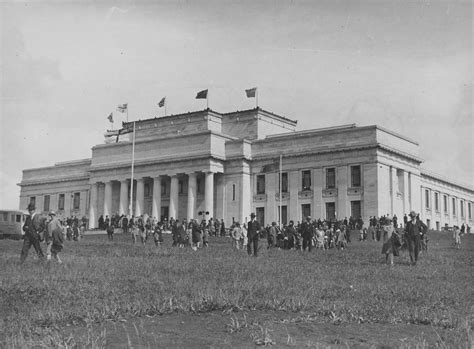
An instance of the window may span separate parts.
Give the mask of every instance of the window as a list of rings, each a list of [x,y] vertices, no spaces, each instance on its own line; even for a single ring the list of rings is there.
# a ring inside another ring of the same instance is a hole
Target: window
[[[151,195],[150,188],[151,190],[150,185],[149,183],[145,183],[144,186],[144,197],[150,197]]]
[[[455,215],[456,215],[456,198],[452,198],[452,214]]]
[[[178,180],[178,192],[179,194],[183,194],[184,192],[184,187],[183,180]]]
[[[351,166],[351,187],[360,187],[361,185],[361,166],[359,165],[357,166]]]
[[[327,203],[326,204],[326,219],[331,220],[336,218],[335,215],[336,212],[335,207],[335,202],[329,202]]]
[[[460,201],[460,211],[461,217],[464,217],[464,201]]]
[[[286,206],[281,206],[281,216],[280,223],[283,224],[287,224],[287,206],[285,205]],[[278,206],[278,215],[280,215],[280,206]]]
[[[336,187],[336,178],[335,168],[329,168],[327,169],[326,170],[326,189],[332,189]]]
[[[166,196],[167,194],[167,182],[164,180],[162,180],[161,183],[161,194],[162,196]]]
[[[3,221],[7,222],[8,220],[8,214],[9,213],[5,212],[3,214]]]
[[[436,230],[439,231],[440,231],[440,222],[438,221],[436,221],[435,225],[436,223]]]
[[[471,203],[469,201],[468,206],[468,218],[471,219],[472,219]]]
[[[257,189],[257,194],[265,194],[265,175],[257,175],[257,186],[256,191]]]
[[[431,229],[431,223],[430,219],[427,219],[427,223],[426,224],[428,229]]]
[[[34,197],[30,197],[30,203],[34,205],[35,207],[36,205],[36,197],[32,196]]]
[[[197,185],[197,194],[201,194],[205,193],[203,191],[204,187],[203,189],[203,184],[202,177],[197,177],[196,181]]]
[[[448,213],[448,200],[447,195],[443,195],[443,207],[444,213]]]
[[[435,207],[435,211],[438,212],[439,212],[439,195],[436,191],[435,196],[435,203],[434,201]]]
[[[50,207],[50,195],[46,195],[45,194],[44,199],[43,211],[49,211]]]
[[[59,194],[58,199],[58,210],[64,210],[65,202],[65,194]]]
[[[301,207],[302,217],[302,221],[305,221],[308,216],[311,216],[311,205],[309,204],[302,204]]]
[[[361,211],[361,201],[359,200],[357,201],[351,201],[351,216],[356,219],[357,219],[362,216]]]
[[[261,224],[259,225],[264,226],[265,220],[265,211],[264,207],[258,207],[260,208],[256,208],[256,220]]]
[[[16,215],[16,221],[17,223],[21,223],[21,215]]]
[[[74,193],[73,200],[73,209],[76,210],[80,209],[80,194],[81,193],[78,192]]]
[[[281,192],[283,193],[287,193],[288,191],[288,173],[282,173],[281,176]],[[280,176],[279,177],[280,179]]]
[[[232,201],[235,201],[235,197],[236,191],[235,184],[233,184],[232,187]]]
[[[311,171],[309,170],[304,170],[306,171],[302,171],[302,190],[310,190],[311,188]]]
[[[428,210],[430,207],[430,198],[429,191],[427,188],[425,191],[425,206]]]

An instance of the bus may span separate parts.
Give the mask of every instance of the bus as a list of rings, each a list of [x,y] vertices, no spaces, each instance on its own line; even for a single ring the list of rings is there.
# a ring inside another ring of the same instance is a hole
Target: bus
[[[25,222],[27,214],[26,212],[19,210],[0,210],[0,239],[10,238],[18,240],[22,238],[23,234],[22,228]]]

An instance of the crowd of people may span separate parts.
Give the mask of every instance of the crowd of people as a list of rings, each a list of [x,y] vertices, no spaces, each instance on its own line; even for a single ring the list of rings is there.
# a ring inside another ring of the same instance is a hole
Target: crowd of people
[[[420,220],[419,216],[413,211],[403,217],[403,224],[398,222],[397,216],[384,215],[380,217],[370,217],[368,229],[361,218],[356,219],[352,217],[341,220],[329,219],[313,219],[309,216],[302,222],[291,221],[280,226],[275,222],[263,227],[256,219],[256,215],[251,213],[250,220],[242,223],[235,221],[227,229],[223,219],[202,219],[200,223],[195,219],[178,221],[172,218],[168,221],[165,217],[162,221],[147,215],[128,217],[124,215],[100,216],[98,222],[99,229],[107,231],[108,240],[113,240],[115,229],[120,229],[126,234],[130,234],[133,244],[140,242],[145,245],[151,237],[157,247],[164,242],[163,234],[167,233],[171,234],[173,247],[190,247],[194,250],[209,246],[209,236],[231,237],[233,249],[240,250],[246,249],[249,255],[258,256],[259,240],[266,239],[266,249],[296,250],[309,252],[314,248],[324,250],[335,248],[342,251],[347,248],[352,241],[352,232],[358,231],[358,241],[366,241],[370,236],[375,240],[383,242],[382,253],[386,255],[388,263],[393,264],[393,256],[397,256],[401,248],[406,247],[409,252],[411,264],[416,264],[420,250],[427,246],[427,226]],[[65,240],[79,241],[83,236],[88,224],[86,216],[79,220],[76,216],[59,219],[53,210],[45,217],[36,213],[34,205],[30,204],[28,208],[29,214],[23,227],[24,234],[24,242],[21,254],[21,263],[25,260],[32,245],[40,258],[45,258],[40,244],[43,240],[46,244],[46,260],[56,259],[60,263],[59,253]],[[454,226],[453,235],[456,247],[460,249],[460,237],[471,229],[463,224],[461,228]]]

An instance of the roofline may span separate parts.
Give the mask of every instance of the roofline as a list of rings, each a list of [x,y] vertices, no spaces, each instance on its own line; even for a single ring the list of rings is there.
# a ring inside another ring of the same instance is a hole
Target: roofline
[[[256,108],[239,111],[239,110],[231,112],[226,113],[222,113],[223,117],[225,115],[236,115],[244,113],[246,113],[254,111],[258,114],[259,112],[264,114],[267,116],[275,118],[284,120],[284,121],[292,123],[293,123],[295,127],[297,123],[297,120],[292,120],[283,116],[274,113],[263,109],[259,107],[256,107]]]
[[[353,124],[349,124],[331,127],[328,127],[315,129],[296,131],[281,133],[268,135],[263,139],[258,140],[258,141],[262,141],[266,139],[270,139],[274,138],[290,136],[307,135],[314,133],[318,133],[321,132],[321,133],[333,131],[339,131],[348,129],[352,129],[358,126],[354,123]]]
[[[380,126],[376,124],[375,125],[363,126],[360,128],[367,127],[373,127],[377,129],[392,135],[419,146],[419,143],[414,140],[410,138],[393,131]]]
[[[167,120],[172,119],[177,117],[181,117],[185,116],[186,117],[193,116],[207,112],[208,114],[210,113],[214,115],[214,116],[218,116],[222,117],[223,114],[213,110],[209,108],[206,108],[206,109],[194,111],[189,111],[185,113],[166,115],[168,116],[155,117],[144,119],[135,120],[135,121],[122,122],[122,127],[126,126],[127,125],[133,125],[134,122],[138,123],[150,121],[155,120],[155,121],[160,120]]]
[[[89,159],[72,160],[70,161],[58,162],[53,165],[24,169],[23,172],[50,169],[56,168],[64,166],[68,166],[76,164],[78,164],[76,165],[90,163],[92,162],[92,158],[87,158]]]
[[[425,169],[421,169],[420,171],[420,175],[423,176],[429,177],[442,182],[446,184],[455,186],[462,189],[470,191],[474,193],[474,187],[473,187],[466,183],[462,183],[450,180],[447,178],[439,174],[429,171]]]

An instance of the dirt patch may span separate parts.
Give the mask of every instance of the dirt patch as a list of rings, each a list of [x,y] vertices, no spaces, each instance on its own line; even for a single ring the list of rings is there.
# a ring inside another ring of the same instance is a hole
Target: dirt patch
[[[322,347],[379,348],[420,347],[451,343],[452,334],[446,330],[423,325],[399,324],[341,323],[334,319],[322,318],[308,314],[299,314],[284,312],[268,312],[250,311],[227,314],[220,312],[197,314],[172,314],[121,321],[109,321],[93,326],[94,336],[103,336],[102,340],[109,348],[152,347],[208,348],[239,347],[256,347],[262,345],[270,345],[274,347]],[[65,333],[73,333],[79,335],[87,330],[83,327],[65,328]]]

